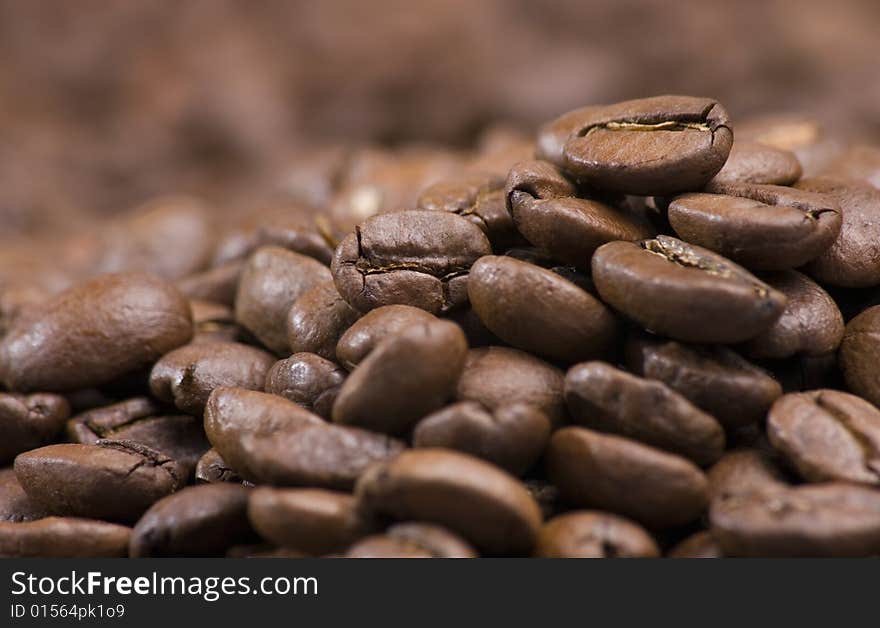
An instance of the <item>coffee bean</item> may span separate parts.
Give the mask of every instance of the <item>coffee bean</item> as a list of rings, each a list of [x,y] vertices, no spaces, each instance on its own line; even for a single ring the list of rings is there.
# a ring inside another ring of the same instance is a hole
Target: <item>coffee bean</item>
[[[638,241],[653,235],[649,225],[631,213],[614,208],[599,200],[576,197],[576,192],[548,162],[520,162],[511,170],[506,187],[506,201],[516,227],[530,243],[547,251],[559,260],[586,269],[594,252],[601,244],[616,240]]]
[[[578,511],[558,516],[545,523],[539,532],[534,555],[546,558],[656,558],[660,556],[660,551],[654,539],[640,526],[620,516],[596,511]]]
[[[771,327],[746,343],[744,350],[749,357],[781,359],[797,355],[818,356],[833,353],[841,342],[844,332],[844,321],[839,309],[829,294],[805,275],[793,270],[765,274],[761,277],[766,283],[786,297],[786,303],[782,315]]]
[[[805,393],[785,395],[775,402],[768,415],[767,430],[771,442],[798,471],[805,480],[815,482],[840,480],[876,485],[880,484],[880,410],[861,398],[843,392],[831,390],[818,390]]]
[[[259,339],[267,349],[279,354],[285,354],[290,350],[286,326],[287,315],[294,302],[310,289],[331,279],[330,272],[325,266],[311,258],[276,246],[266,246],[258,249],[249,257],[242,271],[235,302],[235,313],[237,321]]]
[[[679,543],[667,553],[667,558],[720,558],[724,557],[722,549],[709,531],[703,531],[694,534],[688,537]]]
[[[369,536],[352,545],[344,555],[348,558],[472,558],[477,557],[476,551],[464,540],[441,526],[424,523],[407,522],[391,525],[384,534]]]
[[[437,319],[434,316],[422,309],[406,305],[390,305],[377,308],[369,312],[352,324],[341,336],[336,347],[336,359],[342,366],[351,371],[374,349],[379,342],[398,333],[407,327],[419,323],[426,323]]]
[[[355,498],[349,494],[319,489],[282,489],[266,487],[259,487],[251,492],[248,507],[249,518],[255,530],[265,539],[277,545],[302,551],[308,554],[321,555],[343,549],[356,539],[365,534],[369,527],[356,511]]]
[[[798,189],[826,195],[839,204],[842,215],[842,225],[840,233],[831,246],[808,264],[806,269],[809,274],[824,284],[846,287],[871,287],[880,285],[880,189],[863,182],[844,179],[816,178],[803,180],[796,185]]]
[[[256,247],[271,245],[281,247],[296,253],[310,257],[325,265],[329,265],[333,254],[333,248],[321,232],[314,219],[306,217],[295,212],[287,213],[282,210],[263,218],[256,230],[255,237],[255,243]]]
[[[713,503],[734,497],[782,489],[788,486],[780,470],[766,452],[753,448],[729,450],[708,472],[709,493]]]
[[[563,395],[564,373],[550,364],[519,350],[496,346],[468,350],[464,369],[459,379],[455,394],[456,400],[477,402],[491,411],[497,410],[500,406],[519,402],[537,406],[548,416],[553,426],[558,426],[564,421],[565,411]]]
[[[216,450],[212,448],[207,451],[198,461],[195,472],[195,477],[197,481],[208,483],[226,482],[233,483],[241,483],[242,479],[223,459]]]
[[[466,339],[458,326],[448,321],[434,321],[410,327],[380,343],[343,383],[333,407],[333,422],[362,427],[383,433],[398,434],[407,431],[421,418],[438,408],[453,395],[456,384],[464,366],[468,348]]]
[[[701,465],[712,463],[723,454],[725,443],[724,431],[716,420],[693,405],[686,399],[661,382],[640,378],[601,362],[589,362],[575,365],[568,371],[565,381],[565,397],[570,416],[575,423],[601,431],[615,433],[682,455]]]
[[[620,328],[615,316],[604,304],[582,289],[551,271],[505,256],[487,256],[481,258],[472,266],[468,284],[468,294],[473,308],[487,328],[500,338],[514,346],[542,356],[568,362],[611,355]]]
[[[551,439],[546,455],[549,478],[558,486],[563,500],[575,506],[593,507],[630,517],[651,527],[664,527],[684,524],[697,518],[705,509],[708,503],[708,484],[705,475],[694,465],[685,459],[618,436],[607,435],[578,427],[567,427],[556,432]]]
[[[81,283],[49,301],[34,318],[10,331],[0,342],[0,378],[9,389],[19,391],[41,390],[64,391],[104,384],[120,376],[146,366],[165,353],[188,342],[193,333],[189,303],[168,283],[149,275],[120,274],[103,276]]]
[[[467,455],[441,449],[419,449],[404,452],[388,462],[371,467],[358,481],[356,495],[361,511],[370,514],[385,515],[402,520],[417,520],[441,525],[460,535],[486,553],[524,555],[532,550],[541,521],[540,509],[523,485],[496,467]],[[479,511],[480,517],[471,516]]]
[[[287,330],[289,345],[293,353],[314,353],[328,360],[336,360],[336,349],[339,338],[359,319],[359,314],[344,301],[337,291],[332,281],[328,281],[312,288],[296,300],[287,315]]]
[[[331,268],[336,287],[342,296],[352,307],[363,312],[385,305],[400,304],[416,306],[435,314],[463,305],[466,301],[467,273],[472,263],[480,257],[491,253],[489,242],[481,230],[466,219],[451,213],[413,210],[389,213],[370,218],[344,239],[336,251]]]
[[[330,419],[333,406],[340,389],[347,376],[347,372],[332,362],[312,353],[296,353],[287,359],[276,362],[266,374],[265,391],[285,398],[313,412],[326,420]]]
[[[60,432],[69,414],[69,405],[64,397],[51,394],[41,394],[23,395],[0,393],[0,465],[11,462],[19,453],[45,445]]]
[[[751,269],[760,270],[783,270],[798,267],[817,257],[829,248],[840,233],[842,221],[840,207],[836,201],[828,196],[780,186],[734,183],[713,183],[708,186],[705,193],[691,193],[676,197],[669,206],[668,213],[669,222],[679,237],[693,244],[703,246]]]
[[[25,522],[43,518],[47,514],[29,499],[15,476],[14,469],[10,467],[0,470],[0,522]]]
[[[718,541],[727,556],[797,557],[816,556],[870,556],[880,552],[880,494],[875,490],[844,483],[828,483],[750,494],[714,502],[710,514],[712,536]]]
[[[146,511],[133,528],[129,543],[129,555],[134,558],[145,557],[191,556],[222,556],[230,546],[246,542],[254,535],[247,518],[247,505],[250,491],[243,486],[222,483],[188,487],[156,502]]]
[[[98,445],[67,444],[51,445],[20,454],[14,464],[16,476],[30,499],[51,514],[129,522],[136,521],[152,503],[182,487],[185,481],[178,463],[164,455],[139,444],[125,441],[99,441]]]
[[[727,160],[722,168],[710,183],[744,183],[789,186],[793,184],[801,177],[802,167],[796,156],[790,151],[748,140],[736,140],[733,145]]]
[[[263,388],[266,373],[276,360],[271,354],[253,347],[237,343],[222,342],[206,344],[188,345],[164,355],[154,366],[150,375],[150,390],[161,401],[171,402],[182,411],[201,416],[211,391],[218,386],[230,386],[258,390]]]
[[[741,267],[710,251],[667,236],[639,243],[613,242],[602,246],[593,257],[592,270],[596,287],[603,300],[649,330],[683,341],[707,343],[729,343],[745,341],[768,329],[779,317],[784,309],[785,297]]]
[[[0,521],[0,557],[9,558],[113,558],[126,556],[131,529],[121,525],[94,520],[77,518],[48,517],[37,521],[17,523]]]
[[[500,405],[493,411],[488,410],[478,403],[467,401],[452,404],[427,416],[418,423],[413,434],[413,446],[418,447],[437,447],[458,450],[493,463],[515,475],[520,475],[533,466],[545,448],[550,435],[551,425],[549,418],[537,407],[522,403]]]
[[[630,337],[626,350],[627,367],[635,373],[662,382],[714,417],[727,428],[734,428],[763,420],[772,403],[783,393],[780,384],[766,372],[750,363],[731,350],[720,346],[690,345],[642,334]]]
[[[840,366],[849,390],[876,405],[880,404],[880,379],[876,365],[876,358],[880,353],[880,305],[865,310],[846,325],[844,336],[839,352]]]
[[[585,184],[603,189],[640,195],[661,195],[700,188],[722,168],[731,149],[733,138],[726,110],[716,101],[704,98],[670,95],[626,101],[606,106],[586,107],[563,115],[542,128],[539,136],[537,154],[539,158],[548,160],[572,174]]]

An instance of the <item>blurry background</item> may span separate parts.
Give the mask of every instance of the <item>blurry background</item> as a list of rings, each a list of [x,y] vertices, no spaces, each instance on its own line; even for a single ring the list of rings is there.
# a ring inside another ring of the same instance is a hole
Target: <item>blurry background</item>
[[[672,2],[668,0],[507,0],[369,0],[314,1],[302,0],[76,0],[0,0],[0,238],[26,235],[125,209],[155,194],[182,190],[201,194],[217,205],[245,201],[276,174],[323,142],[354,144],[371,141],[389,144],[440,141],[467,147],[490,122],[503,121],[530,133],[539,123],[578,105],[670,92],[718,97],[737,121],[765,111],[805,112],[819,117],[836,133],[870,141],[880,137],[880,3],[876,0],[793,0]]]

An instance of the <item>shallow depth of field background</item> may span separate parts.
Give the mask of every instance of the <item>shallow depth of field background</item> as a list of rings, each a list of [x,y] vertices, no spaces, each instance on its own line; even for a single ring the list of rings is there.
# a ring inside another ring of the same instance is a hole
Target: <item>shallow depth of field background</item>
[[[548,3],[529,0],[369,0],[314,1],[302,0],[75,0],[0,0],[0,241],[60,229],[128,208],[155,194],[182,190],[201,194],[217,205],[248,202],[290,159],[325,141],[351,144],[372,141],[394,144],[436,140],[466,147],[489,122],[499,120],[527,130],[574,106],[669,92],[714,96],[726,104],[735,121],[765,111],[806,112],[819,117],[834,133],[864,141],[880,141],[880,3],[876,0],[796,0],[671,2],[667,0],[564,0]]]

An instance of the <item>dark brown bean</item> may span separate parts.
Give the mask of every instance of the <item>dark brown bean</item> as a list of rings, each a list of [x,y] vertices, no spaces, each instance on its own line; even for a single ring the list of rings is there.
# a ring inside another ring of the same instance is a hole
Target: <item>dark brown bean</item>
[[[131,529],[121,525],[88,519],[76,518],[49,517],[36,521],[18,523],[0,522],[0,558],[113,558],[126,556]]]
[[[790,151],[749,140],[735,140],[727,160],[722,168],[712,180],[712,183],[745,183],[789,186],[793,184],[801,177],[802,167],[796,156]]]
[[[207,451],[198,461],[195,472],[195,477],[197,481],[208,483],[226,482],[235,483],[242,483],[242,478],[232,469],[231,469],[216,450],[212,448]]]
[[[54,438],[61,430],[70,412],[69,404],[65,398],[57,395],[47,394],[20,395],[0,393],[0,465],[11,462],[19,453],[42,446]]]
[[[328,360],[336,360],[336,347],[339,339],[359,317],[359,313],[350,307],[338,293],[332,280],[318,285],[303,294],[294,302],[287,315],[287,332],[290,349],[294,353],[314,353]]]
[[[667,553],[667,558],[722,558],[724,555],[720,546],[709,531],[703,531],[694,534],[688,537],[679,543]]]
[[[336,347],[336,358],[340,365],[351,371],[374,349],[379,342],[400,332],[411,325],[433,321],[436,317],[422,309],[406,305],[389,305],[372,310],[356,321],[340,338]]]
[[[660,556],[660,551],[655,541],[645,530],[635,523],[616,515],[595,511],[577,511],[558,516],[544,524],[538,534],[538,539],[534,552],[535,556],[547,558],[656,558]]]
[[[419,522],[405,522],[390,526],[384,534],[368,536],[352,545],[344,555],[348,558],[475,558],[477,554],[473,547],[457,535],[438,525]]]
[[[880,404],[880,372],[877,368],[877,357],[880,353],[880,306],[874,306],[867,309],[851,320],[846,326],[839,353],[840,366],[849,390],[876,405]]]
[[[276,362],[266,374],[265,391],[288,399],[330,421],[332,409],[340,389],[348,374],[344,369],[318,355],[310,353],[296,353],[287,359]]]
[[[27,496],[17,479],[13,467],[0,469],[0,522],[22,522],[35,520],[45,517],[47,513],[32,502]]]

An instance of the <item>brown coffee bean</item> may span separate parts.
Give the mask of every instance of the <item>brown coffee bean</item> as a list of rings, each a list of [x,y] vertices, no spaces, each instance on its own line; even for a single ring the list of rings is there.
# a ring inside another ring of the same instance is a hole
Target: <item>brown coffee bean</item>
[[[190,299],[196,299],[219,303],[233,308],[239,280],[244,265],[244,261],[232,261],[185,277],[177,281],[176,285],[182,294]]]
[[[611,353],[619,334],[619,326],[615,316],[604,304],[574,284],[551,271],[506,256],[487,256],[477,260],[472,267],[468,283],[468,294],[474,310],[488,329],[500,338],[514,346],[549,358],[569,362],[606,356]]]
[[[789,186],[795,183],[802,175],[802,167],[796,156],[790,151],[748,140],[736,140],[733,145],[727,160],[722,168],[712,180],[712,183],[744,183]]]
[[[537,407],[522,403],[500,405],[493,411],[488,410],[478,403],[467,401],[452,404],[427,416],[418,423],[413,434],[413,446],[447,448],[464,452],[493,463],[515,475],[519,475],[531,468],[541,455],[549,439],[551,424],[546,414]]]
[[[60,432],[70,412],[69,404],[64,397],[51,394],[40,394],[24,395],[0,393],[0,465],[11,462],[19,453],[45,445]]]
[[[795,557],[816,556],[871,556],[880,552],[880,494],[876,490],[843,483],[828,483],[817,485],[809,485],[774,491],[754,493],[714,502],[710,511],[711,531],[727,556]]]
[[[319,489],[282,489],[266,487],[259,487],[251,492],[248,508],[248,516],[255,530],[265,539],[279,546],[296,549],[308,554],[321,555],[343,549],[356,539],[364,535],[369,528],[356,511],[354,497],[349,494]]]
[[[593,257],[593,279],[603,300],[649,330],[680,340],[705,343],[730,343],[744,341],[768,329],[779,317],[784,309],[785,297],[734,263],[705,249],[665,236],[659,236],[655,239],[639,243],[613,242],[602,246]]]
[[[124,526],[95,520],[76,518],[47,517],[36,521],[18,523],[0,522],[0,557],[7,558],[97,558],[104,557],[113,558],[126,556],[131,529]]]
[[[362,427],[383,433],[396,434],[406,432],[421,418],[440,407],[453,395],[459,377],[463,369],[468,349],[466,338],[460,328],[452,322],[438,320],[409,327],[379,344],[343,383],[333,407],[333,422]]]
[[[160,400],[173,403],[179,409],[190,414],[201,415],[211,391],[218,386],[231,386],[262,391],[267,371],[276,361],[272,355],[254,347],[238,343],[217,342],[212,343],[189,345],[174,350],[162,357],[151,370],[149,383],[151,392]]]
[[[294,302],[287,315],[287,330],[289,345],[293,353],[313,353],[329,360],[336,360],[336,347],[339,339],[354,322],[359,318],[359,314],[344,301],[337,291],[332,280],[318,285],[306,292]]]
[[[729,450],[708,472],[709,492],[712,503],[734,497],[767,491],[784,489],[787,485],[780,470],[766,452],[753,448]]]
[[[840,366],[849,390],[876,405],[880,404],[880,372],[876,369],[877,357],[880,353],[880,306],[874,306],[867,309],[851,320],[846,326],[843,340],[840,346],[839,356]]]
[[[537,154],[576,176],[584,184],[603,189],[639,195],[662,195],[678,191],[699,189],[721,169],[731,149],[733,138],[726,110],[715,100],[695,97],[666,95],[622,102],[605,106],[586,107],[566,114],[544,126],[539,134]]]
[[[390,305],[377,308],[367,313],[350,326],[340,338],[336,347],[336,359],[342,366],[351,371],[375,348],[378,343],[402,331],[407,327],[419,323],[426,323],[437,319],[436,317],[422,309],[406,305]]]
[[[727,428],[735,428],[762,420],[772,404],[782,393],[781,385],[766,372],[750,363],[731,350],[718,346],[687,345],[677,342],[643,334],[631,337],[627,344],[626,359],[628,368],[637,374],[662,382],[714,417]]]
[[[867,183],[848,179],[817,178],[803,180],[797,184],[797,188],[811,192],[827,195],[839,204],[842,215],[842,225],[840,233],[831,246],[808,264],[806,269],[809,274],[824,284],[845,287],[871,287],[880,285],[880,189]]]
[[[370,559],[385,558],[408,559],[419,559],[436,558],[429,550],[408,540],[391,537],[384,535],[370,535],[353,544],[344,555],[345,558],[365,558]]]
[[[283,210],[272,212],[262,219],[255,232],[255,244],[257,248],[269,245],[282,247],[296,253],[310,257],[329,267],[334,247],[320,231],[316,218],[306,216],[296,210],[288,211]]]
[[[308,290],[331,279],[330,271],[325,266],[311,258],[276,246],[266,246],[258,249],[249,257],[242,271],[235,302],[235,312],[237,321],[254,335],[270,350],[279,354],[285,354],[290,350],[286,326],[286,318],[292,304]]]
[[[45,304],[38,315],[12,330],[0,342],[0,378],[10,390],[23,391],[37,390],[64,391],[101,385],[125,374],[147,366],[163,354],[189,341],[193,333],[189,303],[172,285],[152,276],[137,274],[120,274],[99,277],[82,283],[64,292]]]
[[[617,515],[595,511],[577,511],[558,516],[544,524],[539,532],[534,556],[548,558],[656,558],[660,556],[660,550],[651,535],[637,524]]]
[[[685,459],[621,437],[603,434],[578,427],[567,427],[556,432],[551,439],[546,455],[549,477],[558,486],[563,499],[573,505],[599,508],[633,518],[651,527],[666,527],[686,523],[698,517],[708,505],[708,484],[705,475],[694,465]]]
[[[837,480],[880,485],[880,410],[861,398],[836,390],[817,390],[804,393],[786,394],[775,402],[768,415],[767,430],[770,441],[797,470],[805,480],[814,482],[833,481]]]
[[[381,535],[372,535],[361,540],[352,545],[344,555],[348,558],[476,558],[477,554],[473,547],[457,535],[438,525],[419,522],[406,522],[392,525]]]
[[[195,477],[197,481],[208,483],[228,482],[231,483],[241,483],[242,479],[234,470],[230,468],[216,450],[212,448],[207,451],[198,461],[195,472]]]
[[[370,514],[385,515],[404,520],[416,520],[439,524],[462,536],[485,553],[522,555],[531,551],[541,522],[540,509],[523,485],[500,469],[471,456],[443,449],[419,449],[406,451],[388,462],[371,467],[358,481],[356,493],[361,511]],[[472,516],[479,511],[480,517]]]
[[[51,445],[24,453],[17,457],[14,465],[16,476],[30,499],[40,507],[53,514],[128,522],[136,521],[151,504],[181,487],[186,482],[178,463],[158,452],[136,443],[121,441],[99,441],[98,445],[67,444]]]
[[[23,522],[44,518],[47,514],[29,499],[17,479],[13,467],[0,469],[0,522]]]
[[[134,558],[180,556],[222,556],[229,547],[249,541],[254,534],[247,517],[247,505],[250,491],[243,486],[222,483],[187,487],[156,502],[146,511],[133,528],[129,543],[129,555]]]
[[[344,369],[318,355],[310,353],[296,353],[289,358],[275,363],[266,375],[265,388],[266,392],[286,398],[328,420],[331,416],[332,408],[340,389],[348,374]]]
[[[468,351],[464,369],[459,379],[455,395],[457,400],[478,402],[491,411],[497,410],[500,406],[519,402],[537,406],[547,415],[554,427],[564,422],[565,412],[563,395],[564,373],[550,364],[519,350],[503,347],[484,347]]]
[[[718,543],[709,531],[704,531],[693,534],[679,543],[667,553],[667,558],[720,558],[724,557],[723,551]]]
[[[75,416],[66,423],[66,434],[69,441],[85,444],[94,444],[102,438],[112,438],[114,431],[119,428],[161,414],[164,406],[150,397],[134,397],[123,401],[90,409]]]
[[[371,217],[359,226],[354,234],[347,236],[336,250],[331,268],[336,287],[342,296],[352,307],[363,312],[385,305],[404,304],[418,307],[435,314],[463,305],[466,301],[467,272],[472,263],[480,257],[491,253],[489,242],[481,230],[466,219],[451,213],[427,211],[401,211]]]
[[[606,242],[618,240],[635,241],[654,236],[648,224],[629,212],[614,208],[598,200],[576,197],[574,189],[566,190],[566,184],[557,180],[562,177],[549,162],[538,162],[517,163],[510,173],[506,189],[508,207],[517,228],[530,243],[547,251],[559,260],[583,268],[589,267],[590,259],[597,248]]]
[[[723,428],[714,418],[698,409],[686,399],[661,382],[640,378],[601,362],[588,362],[574,366],[568,371],[565,381],[565,397],[570,416],[575,423],[597,430],[619,434],[689,458],[700,466],[715,462],[724,452],[725,438]]]
[[[783,270],[798,267],[817,257],[829,248],[840,233],[842,221],[840,207],[834,199],[828,196],[780,186],[737,183],[712,183],[706,189],[706,193],[689,193],[675,198],[669,206],[668,213],[669,222],[679,237],[695,245],[703,246],[751,269],[760,270]]]

